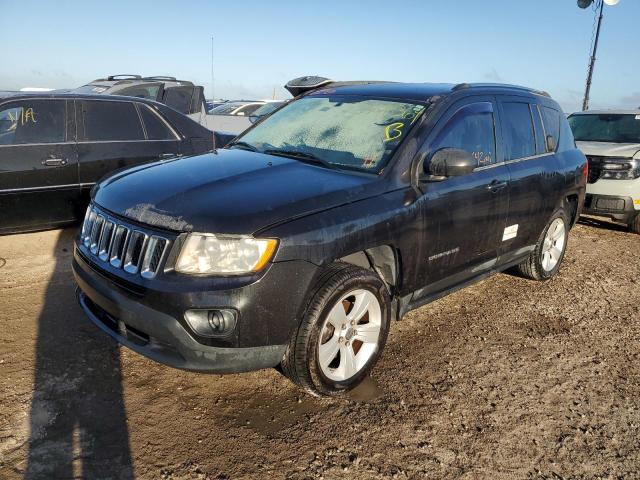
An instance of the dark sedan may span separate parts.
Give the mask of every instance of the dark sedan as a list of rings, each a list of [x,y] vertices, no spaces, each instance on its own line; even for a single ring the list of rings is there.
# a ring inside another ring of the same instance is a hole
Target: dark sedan
[[[0,95],[0,234],[39,230],[71,224],[81,219],[89,198],[89,190],[99,179],[116,170],[155,160],[202,153],[212,149],[213,139],[210,131],[178,112],[160,103],[139,98],[58,93],[30,94],[18,93]]]

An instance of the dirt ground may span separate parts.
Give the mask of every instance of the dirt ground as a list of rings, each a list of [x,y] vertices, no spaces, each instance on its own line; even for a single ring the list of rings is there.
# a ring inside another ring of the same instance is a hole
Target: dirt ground
[[[579,224],[571,233],[567,258],[559,276],[546,283],[530,282],[504,273],[413,312],[393,325],[385,352],[372,377],[347,400],[322,400],[301,393],[275,370],[225,376],[186,373],[159,365],[118,346],[85,319],[75,300],[70,264],[73,230],[0,237],[0,478],[139,478],[150,479],[341,478],[358,479],[401,478],[640,478],[640,237],[607,223]]]

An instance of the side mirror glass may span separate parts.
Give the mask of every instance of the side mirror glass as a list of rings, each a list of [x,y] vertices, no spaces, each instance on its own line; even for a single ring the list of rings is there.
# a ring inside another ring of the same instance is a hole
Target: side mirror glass
[[[553,135],[547,135],[546,138],[546,148],[547,152],[555,152],[557,147],[557,141]]]
[[[472,173],[478,166],[478,162],[470,152],[464,150],[452,148],[444,148],[435,152],[431,158],[430,162],[425,162],[425,174],[429,176],[433,179],[443,179],[447,177],[462,176]]]

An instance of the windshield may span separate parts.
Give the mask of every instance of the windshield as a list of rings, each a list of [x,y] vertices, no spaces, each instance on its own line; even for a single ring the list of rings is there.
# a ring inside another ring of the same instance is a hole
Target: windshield
[[[355,169],[377,173],[382,169],[426,107],[422,104],[366,97],[332,95],[334,96],[308,96],[292,102],[271,115],[239,138],[245,145],[249,144],[259,151],[273,153],[277,151],[295,152],[314,157],[333,166]]]
[[[230,103],[230,102],[218,106],[210,110],[210,114],[217,115],[229,115],[236,110],[244,105],[239,103]]]
[[[571,127],[576,141],[586,141],[620,143],[640,143],[640,111],[637,115],[631,114],[583,114],[573,115],[569,117],[568,121]]]
[[[272,112],[282,105],[285,102],[270,102],[255,110],[250,116],[261,117],[271,113]]]
[[[161,85],[155,84],[148,85],[141,84],[121,87],[117,89],[113,89],[110,93],[116,95],[129,96],[148,99],[157,100]]]
[[[88,84],[77,88],[73,91],[79,93],[101,93],[107,90],[108,90],[109,86],[104,86],[92,84]]]

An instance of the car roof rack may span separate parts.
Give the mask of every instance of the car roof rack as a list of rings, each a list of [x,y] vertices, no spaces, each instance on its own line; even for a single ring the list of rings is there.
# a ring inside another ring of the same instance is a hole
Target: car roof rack
[[[142,77],[141,80],[146,81],[152,81],[171,82],[175,82],[180,83],[186,85],[192,85],[194,84],[190,81],[176,79],[176,77],[168,76],[148,76],[146,77]]]
[[[159,80],[172,81],[176,81],[176,77],[170,76],[146,76],[148,77],[143,77],[144,80]]]
[[[141,79],[142,77],[141,75],[131,74],[119,74],[117,75],[112,75],[107,77],[108,82],[109,81],[113,81],[131,79]]]
[[[548,97],[550,97],[548,92],[535,89],[527,87],[517,85],[496,83],[459,83],[452,88],[452,91],[456,91],[461,90],[472,88],[488,88],[495,87],[515,90],[524,91]]]

